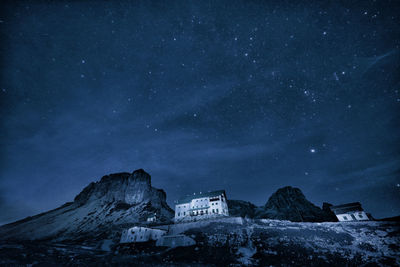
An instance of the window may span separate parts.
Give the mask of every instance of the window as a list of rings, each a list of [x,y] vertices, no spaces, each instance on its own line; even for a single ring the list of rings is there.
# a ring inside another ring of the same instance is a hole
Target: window
[[[347,216],[343,216],[343,219],[346,220],[347,220]]]
[[[187,213],[183,212],[183,216],[184,215]]]
[[[215,211],[216,210],[212,209],[212,212],[215,213]]]
[[[216,209],[217,214],[218,213],[218,209]]]
[[[180,212],[178,212],[178,216],[180,216]]]
[[[358,218],[363,218],[362,214],[357,215],[360,217]]]

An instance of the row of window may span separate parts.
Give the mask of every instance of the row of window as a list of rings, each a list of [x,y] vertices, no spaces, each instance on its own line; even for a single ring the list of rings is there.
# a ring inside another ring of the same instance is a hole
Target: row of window
[[[365,218],[363,217],[362,214],[358,214],[358,217],[361,219]],[[345,220],[349,220],[347,216],[343,216],[344,221]],[[355,216],[354,219],[356,219]]]
[[[211,201],[216,201],[220,200],[220,197],[214,197],[209,199]],[[195,202],[200,202],[207,201],[208,203],[208,199],[196,199]],[[179,209],[182,208],[186,208],[186,205],[182,206],[184,207],[180,206],[178,206]],[[224,201],[224,197],[222,196],[221,195],[221,200]]]
[[[201,215],[208,214],[208,210],[201,210],[199,211],[195,211],[190,214],[194,215]],[[186,212],[180,213],[182,212],[178,212],[177,214],[179,218],[182,214],[182,216],[186,216]],[[214,213],[219,213],[218,207],[217,209],[213,209],[212,208],[211,213],[216,214]]]
[[[192,207],[195,208],[203,208],[204,207],[205,208],[209,206],[206,205],[196,205]],[[218,205],[218,203],[213,203],[215,202],[211,203],[211,205]],[[178,206],[178,210],[179,209],[182,207]]]

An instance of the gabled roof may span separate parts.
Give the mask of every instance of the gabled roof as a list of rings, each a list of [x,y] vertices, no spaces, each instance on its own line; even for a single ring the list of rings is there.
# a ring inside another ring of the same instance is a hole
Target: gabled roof
[[[330,209],[336,214],[341,214],[353,211],[363,211],[363,209],[361,205],[361,203],[357,202],[352,202],[354,203],[349,203],[335,206],[331,206]]]
[[[226,196],[225,190],[216,190],[218,191],[207,192],[194,195],[187,196],[182,198],[177,201],[177,205],[178,204],[188,203],[192,201],[191,200],[200,198],[211,197],[222,195],[222,194]]]

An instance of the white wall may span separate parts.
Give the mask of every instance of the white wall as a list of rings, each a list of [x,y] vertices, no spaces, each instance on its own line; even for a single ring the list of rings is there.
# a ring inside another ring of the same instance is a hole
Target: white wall
[[[156,229],[144,227],[134,227],[127,229],[123,230],[121,237],[120,243],[142,242],[146,242],[152,240],[156,240],[160,238],[162,236],[166,234],[165,230]]]
[[[208,217],[216,215],[222,215],[229,216],[229,213],[226,198],[222,195],[216,197],[211,197],[211,199],[218,198],[220,200],[214,201],[210,201],[210,197],[200,197],[193,199],[188,203],[183,203],[175,205],[175,222],[179,221],[192,217],[197,218]],[[195,216],[190,216],[190,212],[193,212]]]
[[[338,214],[336,215],[339,221],[343,222],[350,221],[356,221],[369,220],[369,219],[365,212],[363,211],[354,211],[356,212],[351,212],[343,214]],[[354,219],[352,216],[352,214],[355,218],[355,220]]]
[[[178,219],[182,218],[189,215],[190,203],[184,203],[180,204],[177,204],[175,207],[175,220]]]

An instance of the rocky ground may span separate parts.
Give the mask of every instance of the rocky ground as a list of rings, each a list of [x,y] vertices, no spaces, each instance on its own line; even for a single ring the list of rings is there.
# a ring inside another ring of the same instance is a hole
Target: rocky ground
[[[152,242],[133,245],[120,245],[110,240],[104,240],[96,245],[74,241],[55,242],[45,241],[28,241],[20,242],[4,241],[0,243],[0,265],[23,265],[28,264],[39,265],[114,265],[125,266],[129,265],[144,266],[240,266],[244,265],[255,266],[394,266],[400,266],[400,224],[396,222],[323,223],[295,223],[286,221],[259,219],[247,219],[237,218],[176,225],[172,230],[176,233],[182,232],[196,240],[197,245],[188,247],[164,248],[155,246]]]

